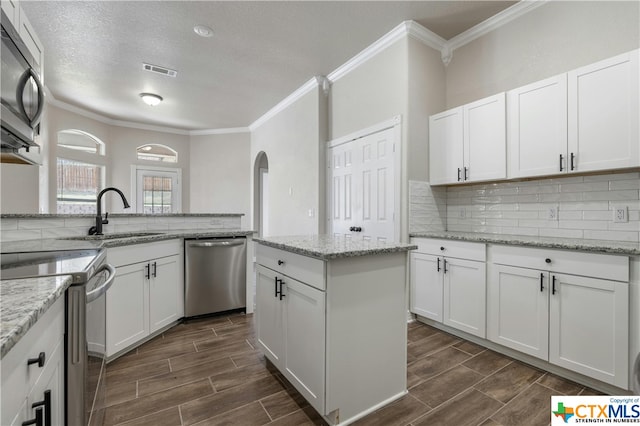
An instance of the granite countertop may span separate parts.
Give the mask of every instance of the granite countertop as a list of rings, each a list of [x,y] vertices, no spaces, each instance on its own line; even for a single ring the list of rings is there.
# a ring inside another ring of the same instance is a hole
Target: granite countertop
[[[0,360],[4,357],[9,351],[58,298],[62,296],[72,281],[72,276],[65,276],[0,280]],[[111,234],[103,238],[99,236],[89,236],[70,239],[49,239],[2,242],[1,247],[1,253],[50,251],[107,248],[180,238],[204,238],[246,236],[252,235],[254,231],[250,230],[228,229],[199,231],[195,230],[177,230],[158,233],[148,233],[138,232]]]
[[[72,282],[71,276],[60,276],[39,278],[8,280],[0,280],[0,360],[5,356],[57,299],[61,297]]]
[[[539,237],[516,235],[506,235],[475,233],[457,232],[424,232],[422,233],[412,233],[409,237],[419,237],[445,239],[500,244],[575,250],[580,251],[630,255],[631,256],[640,255],[640,243],[636,242],[593,240],[561,238],[547,237]]]
[[[156,217],[240,217],[245,215],[242,213],[155,213],[151,215],[144,213],[109,213],[109,217],[147,217],[151,216]],[[72,213],[68,214],[46,213],[8,213],[0,214],[0,218],[10,218],[14,219],[27,218],[95,218],[96,214],[80,214]]]
[[[254,238],[254,241],[267,246],[307,256],[318,258],[324,260],[361,256],[402,252],[417,249],[416,245],[397,243],[385,243],[373,241],[366,241],[361,238],[354,238],[350,239],[328,235],[311,235],[309,236],[291,236],[260,238]]]
[[[0,252],[5,253],[83,249],[100,248],[108,248],[181,238],[196,239],[207,238],[247,236],[253,235],[254,231],[250,230],[231,229],[205,230],[201,231],[191,229],[185,230],[160,231],[156,232],[150,231],[138,231],[123,233],[106,234],[102,236],[67,237],[52,239],[29,240],[4,242],[0,245]]]

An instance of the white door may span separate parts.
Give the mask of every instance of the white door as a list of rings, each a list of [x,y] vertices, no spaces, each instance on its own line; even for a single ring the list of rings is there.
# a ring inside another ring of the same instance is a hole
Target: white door
[[[549,362],[614,385],[628,390],[629,368],[628,332],[629,320],[628,283],[560,274],[552,274],[551,281],[549,342]]]
[[[181,174],[179,169],[158,168],[140,168],[139,165],[136,169],[136,209],[138,213],[154,214],[163,213],[177,213],[181,212],[181,197],[180,176]]]
[[[331,217],[331,234],[349,237],[359,236],[366,240],[395,241],[395,193],[396,189],[394,128],[390,128],[334,147],[329,149],[330,169],[329,179],[331,192],[329,196]]]
[[[464,156],[463,151],[463,107],[458,107],[429,117],[429,163],[430,183],[433,185],[460,182],[462,178]]]
[[[149,282],[149,312],[150,334],[176,321],[181,317],[179,303],[180,300],[179,293],[182,288],[179,273],[180,269],[179,265],[180,257],[179,255],[172,256],[150,261],[150,271],[151,279]]]
[[[462,174],[462,181],[479,181],[506,178],[506,123],[505,94],[501,93],[463,106],[464,128],[464,166]]]
[[[471,334],[484,338],[486,334],[486,266],[485,262],[472,261],[447,258],[443,258],[442,270],[444,279],[444,307],[443,312],[444,324],[451,326]]]
[[[568,84],[569,156],[573,155],[573,167],[569,166],[570,171],[578,172],[640,166],[639,121],[639,81],[638,50],[625,54],[578,69],[568,73]]]
[[[284,277],[277,277],[275,272],[258,264],[257,268],[256,287],[256,308],[258,335],[258,343],[261,348],[269,360],[280,369],[283,369],[284,359],[284,324],[282,303],[276,293],[279,288],[279,284],[275,279]]]
[[[508,101],[509,115],[508,122],[509,142],[511,154],[511,177],[525,177],[555,174],[567,171],[567,82],[566,73],[558,76],[543,80],[508,92]]]
[[[411,253],[410,257],[411,269],[410,273],[411,289],[411,312],[416,314],[436,321],[443,322],[443,292],[442,259],[435,256],[419,253]]]
[[[544,360],[548,360],[549,286],[549,273],[536,270],[493,264],[491,267],[488,285],[487,312],[487,333],[489,340]]]
[[[329,149],[330,169],[330,175],[329,179],[331,190],[330,189],[331,219],[331,233],[337,236],[343,236],[350,239],[354,233],[348,229],[354,226],[353,221],[353,208],[355,185],[353,170],[353,158],[354,142],[352,141]]]
[[[284,277],[285,317],[286,328],[285,347],[285,375],[312,406],[319,412],[324,412],[325,376],[325,293],[319,290],[288,277]]]

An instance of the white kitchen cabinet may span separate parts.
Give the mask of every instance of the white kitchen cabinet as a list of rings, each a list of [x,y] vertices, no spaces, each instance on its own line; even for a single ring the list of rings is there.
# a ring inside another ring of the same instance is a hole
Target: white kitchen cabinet
[[[184,302],[184,288],[182,270],[182,249],[181,240],[172,240],[153,243],[118,247],[108,249],[108,259],[116,268],[116,279],[107,293],[107,335],[107,357],[111,359],[116,355],[133,347],[147,337],[173,323],[183,316]]]
[[[507,177],[506,162],[506,127],[505,94],[501,93],[431,116],[429,120],[429,157],[430,183],[434,185],[502,179]]]
[[[507,93],[508,117],[508,138],[510,150],[510,178],[550,175],[567,172],[569,155],[567,144],[567,78],[566,73],[512,90]]]
[[[329,424],[349,423],[406,393],[406,301],[405,297],[406,252],[322,260],[259,244],[257,248],[257,285],[256,310],[259,347],[268,358]]]
[[[411,255],[411,291],[410,300],[411,312],[442,323],[480,337],[485,337],[486,323],[486,257],[484,244],[432,239],[413,238],[412,243],[418,245],[418,249]]]
[[[43,78],[43,59],[44,57],[43,46],[27,16],[20,6],[20,0],[1,0],[0,5],[11,23],[17,31],[25,45],[35,61],[37,66],[40,68],[39,73],[42,81]]]
[[[0,3],[1,10],[4,12],[11,23],[15,28],[19,28],[20,10],[20,4],[19,0],[2,0]]]
[[[568,131],[569,171],[581,172],[634,167],[640,166],[639,121],[639,50],[630,52],[568,72]]]
[[[531,248],[495,246],[490,248],[492,261],[490,268],[487,305],[488,317],[487,333],[489,340],[607,383],[628,389],[629,345],[628,339],[629,321],[629,261],[628,257]]]
[[[59,298],[2,359],[1,383],[2,391],[1,398],[0,425],[20,425],[25,421],[35,419],[36,409],[32,408],[33,403],[44,401],[45,391],[48,391],[50,402],[45,406],[41,406],[43,418],[47,415],[51,416],[51,425],[64,425],[64,358],[65,306],[64,297]],[[39,364],[38,359],[43,360]]]

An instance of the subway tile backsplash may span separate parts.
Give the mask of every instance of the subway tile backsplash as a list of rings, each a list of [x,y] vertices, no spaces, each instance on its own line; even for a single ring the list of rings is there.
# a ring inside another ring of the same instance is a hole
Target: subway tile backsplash
[[[241,216],[208,216],[204,215],[184,216],[160,216],[156,217],[150,216],[141,217],[121,216],[109,216],[109,223],[102,228],[106,233],[182,230],[182,229],[199,230],[241,229]],[[0,241],[6,242],[12,241],[54,238],[74,237],[86,235],[89,228],[95,224],[95,219],[88,217],[27,217],[23,218],[3,217],[0,221]]]
[[[410,232],[440,231],[434,224],[442,224],[447,231],[452,231],[586,239],[614,240],[640,242],[640,172],[585,176],[576,176],[515,182],[510,182],[431,188],[431,192],[424,188],[427,182],[410,182]],[[437,205],[444,192],[444,215],[437,220],[432,217],[426,224],[417,213],[413,206],[430,206]],[[628,209],[628,221],[624,223],[614,223],[614,208],[624,208]]]

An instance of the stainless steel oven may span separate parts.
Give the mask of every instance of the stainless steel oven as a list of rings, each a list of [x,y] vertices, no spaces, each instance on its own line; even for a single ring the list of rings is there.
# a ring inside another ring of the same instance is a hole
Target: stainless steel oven
[[[40,70],[17,31],[9,21],[3,10],[1,16],[1,32],[2,36],[1,55],[1,109],[0,113],[1,129],[1,149],[3,162],[34,163],[28,153],[35,150],[39,151],[39,147],[34,141],[36,131],[44,105],[44,94],[39,75]]]
[[[106,251],[94,249],[27,253],[2,253],[2,278],[6,279],[62,275],[72,275],[72,285],[67,289],[65,297],[66,324],[65,331],[65,371],[66,375],[65,386],[66,392],[65,425],[103,425],[106,394],[106,293],[115,278],[115,268],[106,262]]]

